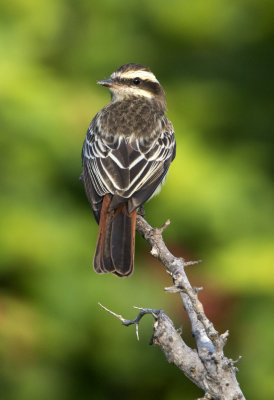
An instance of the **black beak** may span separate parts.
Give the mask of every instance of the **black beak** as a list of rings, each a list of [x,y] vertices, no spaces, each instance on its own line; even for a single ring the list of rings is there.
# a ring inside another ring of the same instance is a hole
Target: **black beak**
[[[112,79],[110,78],[108,79],[102,80],[97,82],[97,84],[107,87],[112,87],[113,83]]]

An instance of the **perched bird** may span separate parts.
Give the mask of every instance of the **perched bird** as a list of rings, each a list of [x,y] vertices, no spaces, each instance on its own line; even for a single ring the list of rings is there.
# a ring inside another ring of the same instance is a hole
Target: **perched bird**
[[[127,276],[132,273],[134,264],[136,213],[139,207],[160,190],[161,185],[165,179],[170,164],[174,158],[176,149],[173,126],[165,116],[166,108],[165,94],[159,82],[149,68],[135,63],[131,63],[119,67],[108,79],[102,80],[97,83],[110,89],[111,95],[111,102],[98,112],[89,126],[82,150],[82,161],[83,171],[81,176],[88,199],[99,227],[98,237],[94,259],[94,268],[97,273],[104,273],[111,272],[119,276]]]

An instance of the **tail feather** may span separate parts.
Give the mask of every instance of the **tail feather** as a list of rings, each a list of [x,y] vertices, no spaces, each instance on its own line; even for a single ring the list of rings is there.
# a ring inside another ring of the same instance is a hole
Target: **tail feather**
[[[103,260],[104,248],[104,244],[110,241],[109,240],[108,236],[106,239],[106,234],[110,231],[106,229],[109,224],[109,219],[108,210],[111,199],[109,195],[105,195],[103,201],[99,225],[98,235],[95,253],[93,262],[94,268],[97,273],[105,273],[109,272],[109,269],[107,269],[107,264],[105,267]]]
[[[118,257],[123,258],[123,263],[120,263],[120,268],[116,268],[114,274],[120,277],[124,277],[128,276],[133,272],[134,264],[135,242],[136,218],[136,213],[137,215],[136,209],[128,215],[126,208],[123,210],[126,214],[126,219],[124,216],[124,221],[126,221],[127,227],[127,232],[126,232],[128,239],[124,244],[123,242],[124,248],[121,248],[120,255],[118,252]],[[123,249],[127,249],[125,253]],[[112,258],[116,258],[112,254]],[[118,234],[117,237],[118,239]]]
[[[103,265],[105,272],[114,272],[115,268],[112,262],[111,257],[111,233],[113,221],[113,216],[108,212],[106,220],[105,232],[101,255],[101,261]]]
[[[134,211],[129,215],[126,208],[127,207],[123,205],[116,210],[113,218],[111,236],[111,256],[113,264],[115,269],[115,274],[123,276],[128,276],[133,270],[134,259],[135,239],[135,231],[136,211]]]
[[[135,210],[129,214],[126,205],[119,206],[115,211],[109,211],[108,209],[111,201],[110,196],[106,195],[104,198],[101,213],[98,237],[94,259],[94,267],[97,273],[104,273],[111,272],[119,276],[128,276],[132,273],[134,265],[135,236],[136,222],[136,210]]]

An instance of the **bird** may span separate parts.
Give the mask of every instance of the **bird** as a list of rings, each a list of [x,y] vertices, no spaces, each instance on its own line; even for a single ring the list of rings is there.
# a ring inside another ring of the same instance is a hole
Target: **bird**
[[[169,167],[176,154],[176,145],[173,126],[166,116],[167,107],[163,88],[149,67],[134,63],[128,63],[120,67],[111,74],[109,78],[96,82],[110,90],[111,101],[97,113],[89,125],[82,149],[82,172],[80,178],[84,184],[85,192],[96,220],[99,225],[98,236],[93,263],[94,268],[97,273],[106,273],[110,272],[120,277],[126,277],[132,274],[134,266],[136,216],[139,209],[151,198],[159,192],[166,178]]]

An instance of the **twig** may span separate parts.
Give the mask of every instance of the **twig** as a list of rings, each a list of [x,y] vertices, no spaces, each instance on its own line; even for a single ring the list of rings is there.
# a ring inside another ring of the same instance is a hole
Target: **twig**
[[[160,310],[150,309],[144,308],[134,307],[135,309],[139,309],[140,311],[138,315],[135,319],[131,320],[127,320],[125,319],[120,315],[115,313],[104,306],[99,302],[98,304],[104,309],[108,312],[116,317],[121,321],[124,326],[131,326],[129,325],[135,324],[136,326],[136,334],[138,342],[139,340],[139,333],[138,328],[139,330],[139,324],[142,317],[146,314],[151,314],[156,318],[157,315],[159,314]]]

